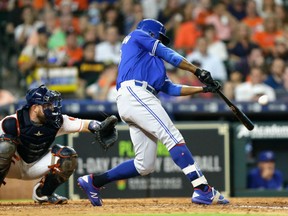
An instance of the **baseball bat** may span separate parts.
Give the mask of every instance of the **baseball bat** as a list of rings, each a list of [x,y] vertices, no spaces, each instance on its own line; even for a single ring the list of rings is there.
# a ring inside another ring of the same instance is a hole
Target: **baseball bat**
[[[233,113],[244,126],[249,130],[253,130],[254,126],[253,122],[243,113],[245,112],[243,112],[234,104],[219,90],[217,90],[218,95],[220,96],[229,107]]]

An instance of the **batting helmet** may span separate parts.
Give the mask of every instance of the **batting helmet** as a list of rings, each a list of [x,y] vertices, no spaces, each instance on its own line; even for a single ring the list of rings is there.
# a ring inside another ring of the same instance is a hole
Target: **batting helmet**
[[[151,37],[161,40],[161,41],[164,45],[168,45],[170,43],[170,39],[166,36],[166,29],[162,23],[156,20],[152,19],[144,19],[138,23],[137,28],[137,29],[141,29],[143,31],[148,33]]]
[[[26,95],[26,103],[27,101],[26,107],[30,107],[35,104],[40,105],[48,104],[49,106],[45,107],[43,111],[47,122],[54,124],[57,127],[61,127],[62,119],[61,113],[62,103],[61,105],[62,100],[61,95],[59,92],[50,90],[44,85],[39,86],[39,87],[28,90],[28,91]]]

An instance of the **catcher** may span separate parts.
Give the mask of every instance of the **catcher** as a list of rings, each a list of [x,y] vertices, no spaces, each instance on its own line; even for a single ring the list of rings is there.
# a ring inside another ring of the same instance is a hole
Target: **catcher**
[[[56,91],[49,90],[44,84],[36,88],[29,90],[26,95],[26,104],[14,114],[7,116],[0,121],[0,186],[5,183],[4,178],[11,178],[27,180],[42,178],[34,187],[32,197],[34,201],[39,203],[62,204],[67,203],[68,199],[55,193],[56,188],[67,180],[73,173],[77,165],[77,154],[73,148],[57,144],[53,144],[55,137],[70,133],[81,132],[92,132],[95,136],[96,141],[106,150],[114,144],[118,137],[116,126],[118,119],[113,115],[108,117],[102,122],[94,120],[87,120],[70,117],[61,113],[61,94]]]

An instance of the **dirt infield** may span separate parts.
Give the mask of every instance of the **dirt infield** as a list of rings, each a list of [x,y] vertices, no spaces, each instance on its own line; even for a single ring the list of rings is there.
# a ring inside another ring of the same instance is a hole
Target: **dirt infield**
[[[105,199],[103,207],[93,207],[88,200],[81,200],[69,201],[69,203],[65,205],[43,205],[35,204],[31,201],[0,201],[0,215],[18,215],[16,216],[25,215],[25,216],[30,215],[36,216],[41,215],[52,215],[54,216],[59,215],[63,216],[68,215],[129,215],[135,214],[144,215],[165,214],[182,213],[186,215],[206,213],[212,215],[216,215],[221,213],[259,215],[288,215],[288,198],[230,198],[231,204],[223,206],[215,205],[211,206],[191,204],[190,199],[188,198],[151,198],[147,199]]]

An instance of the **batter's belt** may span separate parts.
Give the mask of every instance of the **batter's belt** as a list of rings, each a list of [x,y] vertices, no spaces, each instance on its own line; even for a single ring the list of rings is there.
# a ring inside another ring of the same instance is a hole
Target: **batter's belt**
[[[125,81],[121,83],[121,87],[126,86],[137,86],[141,87],[146,90],[150,92],[155,95],[157,94],[157,91],[145,81],[131,80],[127,80],[129,81]]]

